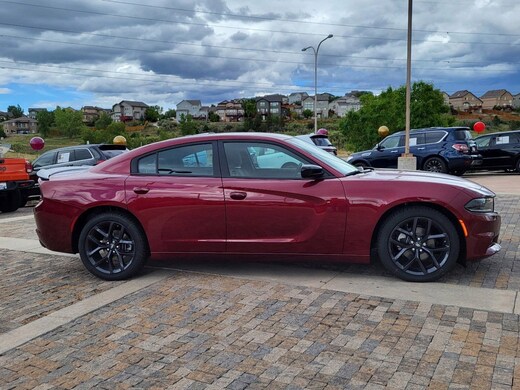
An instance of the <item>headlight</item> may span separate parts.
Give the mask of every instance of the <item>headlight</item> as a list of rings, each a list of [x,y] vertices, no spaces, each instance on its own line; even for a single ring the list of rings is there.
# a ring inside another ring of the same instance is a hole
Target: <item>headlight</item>
[[[494,198],[492,197],[486,197],[482,198],[477,198],[472,200],[465,205],[465,208],[469,211],[478,213],[482,213],[493,212],[494,210]]]

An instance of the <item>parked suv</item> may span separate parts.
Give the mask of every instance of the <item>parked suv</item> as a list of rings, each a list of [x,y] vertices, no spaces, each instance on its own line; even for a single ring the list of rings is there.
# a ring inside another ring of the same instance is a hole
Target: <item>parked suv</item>
[[[492,170],[496,169],[515,170],[520,173],[520,130],[513,130],[515,131],[499,132],[480,136],[474,139],[483,158],[483,164],[475,168],[480,169]]]
[[[320,148],[332,154],[337,155],[337,149],[330,141],[327,134],[321,133],[310,133],[312,134],[300,135],[295,138],[298,138],[315,145]]]
[[[411,130],[409,142],[410,151],[417,159],[417,168],[421,170],[461,175],[471,168],[482,164],[482,158],[478,152],[476,144],[471,135],[469,127],[436,127]],[[405,132],[401,131],[386,137],[371,150],[354,153],[346,160],[351,164],[362,167],[397,168],[398,158],[405,152]]]
[[[37,183],[37,173],[40,169],[47,168],[53,168],[71,166],[92,166],[125,152],[127,149],[125,145],[101,144],[87,144],[83,145],[72,146],[54,149],[44,153],[33,162],[33,178]]]

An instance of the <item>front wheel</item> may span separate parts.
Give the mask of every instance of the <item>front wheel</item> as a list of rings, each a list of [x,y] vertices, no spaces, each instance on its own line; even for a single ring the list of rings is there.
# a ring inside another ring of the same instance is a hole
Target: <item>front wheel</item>
[[[387,270],[403,280],[417,282],[427,282],[437,280],[455,266],[460,252],[460,246],[459,235],[454,225],[445,215],[438,211],[427,207],[415,206],[395,211],[384,221],[379,233],[377,248],[379,257],[382,263]]]
[[[143,268],[148,257],[148,253],[145,235],[139,225],[126,215],[115,212],[110,212],[97,215],[87,222],[80,233],[78,249],[82,262],[89,272],[102,279],[109,280],[123,280],[135,275]]]
[[[519,157],[516,163],[516,170],[519,174],[520,172],[520,159]]]
[[[445,161],[438,157],[431,157],[426,160],[423,166],[423,170],[433,172],[443,173],[447,173],[447,167]]]

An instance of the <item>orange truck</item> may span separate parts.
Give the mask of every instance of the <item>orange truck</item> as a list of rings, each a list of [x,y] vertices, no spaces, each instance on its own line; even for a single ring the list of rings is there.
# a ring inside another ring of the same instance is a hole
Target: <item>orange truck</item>
[[[8,212],[12,212],[25,205],[29,197],[33,195],[38,191],[34,181],[29,178],[29,175],[32,171],[32,166],[29,161],[23,158],[4,158],[2,151],[9,150],[9,146],[3,144],[0,148],[0,211],[4,213]]]

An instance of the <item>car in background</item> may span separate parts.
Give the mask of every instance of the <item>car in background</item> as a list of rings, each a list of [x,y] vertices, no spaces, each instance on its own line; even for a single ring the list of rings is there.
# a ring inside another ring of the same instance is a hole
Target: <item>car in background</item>
[[[450,271],[456,263],[488,257],[499,251],[500,216],[494,210],[494,193],[471,181],[439,174],[413,171],[378,170],[361,170],[299,138],[279,134],[257,133],[224,133],[187,136],[146,145],[115,157],[81,172],[52,173],[40,181],[42,197],[34,212],[39,240],[48,249],[59,252],[78,253],[86,269],[98,277],[108,280],[122,280],[137,274],[149,259],[166,260],[212,256],[216,259],[252,259],[367,263],[378,259],[393,274],[405,280],[425,282],[435,280]]]
[[[71,166],[83,166],[81,165],[91,166],[96,165],[113,157],[128,151],[126,145],[102,144],[87,144],[64,147],[55,149],[45,152],[36,159],[32,164],[35,178],[38,171],[43,168],[53,168]]]
[[[318,133],[314,133],[296,136],[296,137],[314,145],[334,155],[337,155],[337,148],[332,144],[328,138],[328,134],[324,132],[320,132],[318,129]],[[319,129],[322,130],[324,129]]]
[[[469,127],[434,127],[432,128],[415,129],[410,131],[409,146],[410,152],[417,158],[417,168],[426,171],[459,175],[482,164],[482,158],[473,139]],[[347,162],[359,167],[390,168],[397,168],[398,159],[405,151],[405,132],[401,131],[388,136],[376,145],[373,149],[355,153],[348,157]]]
[[[478,149],[483,158],[483,162],[482,165],[476,166],[475,169],[492,170],[515,170],[520,173],[520,130],[515,130],[511,131],[499,132],[480,136],[475,138]]]

